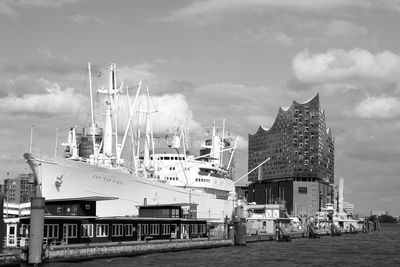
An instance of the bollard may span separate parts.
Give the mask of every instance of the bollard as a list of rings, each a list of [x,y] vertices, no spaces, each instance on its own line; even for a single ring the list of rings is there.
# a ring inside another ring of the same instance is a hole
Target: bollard
[[[41,197],[31,197],[31,206],[30,225],[29,246],[28,263],[36,265],[42,263],[43,233],[44,235],[44,220],[45,202],[45,198]]]
[[[233,239],[234,245],[242,245],[242,246],[246,245],[246,229],[247,225],[245,213],[245,207],[239,202],[237,206],[235,207],[233,220],[234,224],[233,225],[234,229],[233,230],[234,234],[234,238]]]
[[[246,245],[246,222],[244,218],[242,219],[234,222],[234,245]]]

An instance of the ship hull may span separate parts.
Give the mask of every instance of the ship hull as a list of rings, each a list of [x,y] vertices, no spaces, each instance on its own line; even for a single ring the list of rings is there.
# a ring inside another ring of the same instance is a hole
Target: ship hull
[[[42,196],[49,200],[89,198],[103,197],[110,198],[119,198],[112,200],[97,201],[97,216],[113,216],[138,215],[137,205],[143,205],[146,201],[147,205],[182,203],[193,203],[197,204],[197,218],[222,222],[226,216],[230,218],[232,214],[234,201],[234,187],[228,199],[218,199],[215,195],[180,187],[173,186],[137,176],[124,171],[120,169],[112,169],[88,164],[84,162],[67,159],[58,159],[57,162],[53,162],[36,159],[29,154],[25,154],[28,163],[35,174],[41,189]]]

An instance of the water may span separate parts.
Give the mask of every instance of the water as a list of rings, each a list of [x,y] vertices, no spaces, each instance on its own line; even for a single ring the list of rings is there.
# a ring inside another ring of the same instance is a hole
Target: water
[[[147,266],[260,266],[357,266],[400,266],[400,224],[384,224],[381,231],[371,232],[366,234],[344,235],[338,237],[328,236],[310,240],[305,238],[295,239],[291,242],[276,242],[272,241],[251,243],[246,246],[240,246],[211,249],[203,249],[178,252],[159,253],[140,256],[99,259],[77,263],[57,263],[45,264],[44,266]]]

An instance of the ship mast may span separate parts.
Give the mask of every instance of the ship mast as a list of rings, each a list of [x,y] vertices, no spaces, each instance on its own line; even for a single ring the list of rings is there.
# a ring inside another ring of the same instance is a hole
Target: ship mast
[[[225,118],[223,119],[222,134],[222,139],[220,145],[219,143],[220,147],[221,148],[219,148],[221,152],[220,153],[220,166],[223,166],[223,154],[222,150],[225,146],[225,140],[224,142],[225,136]]]
[[[150,167],[150,148],[152,152],[153,154],[155,145],[154,142],[153,129],[152,125],[150,121],[150,114],[154,112],[157,112],[157,110],[150,110],[150,95],[148,85],[146,88],[147,109],[145,112],[146,114],[146,122],[145,135],[144,158],[143,162],[146,169]]]
[[[150,163],[149,160],[149,149],[151,140],[150,140],[152,137],[150,131],[151,133],[150,126],[150,113],[149,98],[149,94],[148,85],[146,88],[147,98],[147,102],[146,121],[145,138],[144,157],[144,164],[146,168],[149,168]]]
[[[107,94],[108,98],[105,103],[106,103],[106,110],[104,127],[103,140],[103,153],[109,157],[112,153],[112,129],[111,100],[112,97],[111,94],[113,86],[113,65],[111,65],[110,70],[109,87],[107,91],[103,91],[101,92]]]
[[[134,109],[130,110],[130,105],[128,104],[129,113],[129,117],[128,121],[123,138],[122,142],[121,147],[118,152],[117,157],[119,159],[121,157],[122,151],[124,147],[129,129],[131,129],[132,121],[135,111],[135,109],[137,101],[141,88],[141,84],[142,82],[140,81],[136,94],[133,105]],[[129,93],[127,89],[127,94],[128,100],[129,102]],[[132,153],[135,154],[135,152],[133,149]],[[135,165],[136,167],[136,164]]]
[[[114,120],[114,125],[115,145],[115,153],[117,161],[118,164],[120,161],[120,152],[121,148],[119,144],[118,143],[118,112],[116,108],[116,103],[118,95],[117,96],[116,77],[116,66],[117,65],[113,64],[113,102]],[[122,89],[123,84],[122,82],[121,87]]]
[[[96,161],[97,159],[97,152],[95,140],[95,130],[94,111],[93,98],[92,81],[91,70],[91,66],[90,62],[88,62],[88,66],[89,82],[90,95],[91,113],[91,124],[92,134],[92,138],[93,154]]]

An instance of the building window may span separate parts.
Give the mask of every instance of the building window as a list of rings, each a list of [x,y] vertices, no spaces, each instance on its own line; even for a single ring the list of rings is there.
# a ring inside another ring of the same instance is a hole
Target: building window
[[[81,237],[93,237],[93,224],[82,224],[81,227]]]
[[[30,225],[28,224],[21,224],[20,233],[21,237],[29,237],[29,233]],[[57,232],[58,234],[58,231]]]
[[[123,236],[123,225],[121,224],[113,224],[112,227],[112,236]]]
[[[199,234],[205,234],[206,232],[206,225],[204,224],[200,224],[199,227]]]
[[[192,224],[191,227],[191,233],[194,234],[198,234],[198,225],[196,224]]]
[[[298,192],[300,194],[307,194],[307,187],[299,187]]]
[[[151,224],[150,227],[150,235],[159,235],[159,225],[157,224]]]
[[[171,212],[172,213],[171,216],[173,218],[179,218],[179,209],[172,209]]]
[[[144,235],[148,235],[148,224],[142,224],[142,234]]]
[[[76,238],[77,236],[77,224],[64,224],[63,229],[63,235],[68,238]]]
[[[170,233],[170,225],[168,224],[163,224],[162,227],[162,235],[169,235]]]
[[[126,224],[125,227],[125,236],[132,236],[133,234],[133,225],[131,224]]]
[[[58,233],[59,225],[57,224],[45,224],[44,227],[44,238],[58,238]]]
[[[107,224],[97,224],[96,227],[96,236],[99,237],[108,237],[109,235],[109,225]]]

